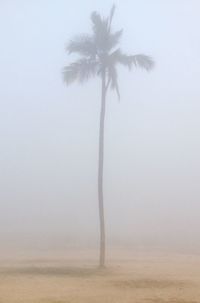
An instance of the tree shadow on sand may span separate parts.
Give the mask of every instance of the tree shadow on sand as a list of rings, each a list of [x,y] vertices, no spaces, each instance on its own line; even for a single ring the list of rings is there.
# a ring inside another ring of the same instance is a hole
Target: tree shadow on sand
[[[109,272],[108,271],[107,269],[99,269],[98,267],[92,268],[83,267],[57,266],[28,266],[24,267],[8,267],[0,268],[0,275],[33,275],[38,276],[36,275],[49,276],[60,276],[81,277],[86,277],[98,275],[99,276],[104,275]]]
[[[151,303],[199,303],[196,301],[187,300],[181,299],[174,299],[166,300],[160,299],[156,298],[158,299],[149,299],[148,302]]]
[[[186,287],[190,284],[188,281],[170,280],[166,280],[160,279],[162,280],[150,279],[143,279],[135,280],[129,279],[131,280],[117,280],[111,283],[118,288],[129,288],[140,289],[149,288],[154,289],[152,288],[161,289],[175,287],[181,288]]]

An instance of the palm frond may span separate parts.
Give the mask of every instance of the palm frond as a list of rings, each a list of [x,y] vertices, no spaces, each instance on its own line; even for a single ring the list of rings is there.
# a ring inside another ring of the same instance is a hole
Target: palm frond
[[[93,57],[96,55],[96,47],[94,41],[92,37],[88,35],[81,35],[74,38],[74,39],[69,42],[66,48],[66,49],[70,55],[72,53],[77,53],[84,56]]]
[[[95,76],[97,72],[97,68],[98,64],[97,61],[84,58],[72,63],[64,68],[63,71],[63,76],[64,82],[68,85],[72,83],[77,80],[81,83],[86,81],[91,77]]]
[[[93,26],[99,28],[97,27],[101,26],[102,22],[102,18],[101,18],[100,14],[95,11],[93,11],[91,15],[91,19],[93,24]]]
[[[115,64],[119,63],[131,69],[134,64],[136,68],[137,67],[140,67],[148,71],[152,69],[154,66],[154,62],[152,58],[148,56],[142,54],[136,55],[127,55],[123,53],[122,53],[120,49],[118,49],[112,53],[109,57],[109,60],[111,64]]]
[[[93,25],[93,35],[96,47],[97,47],[97,52],[100,53],[105,52],[107,49],[107,42],[109,34],[108,29],[108,19],[103,18],[98,14],[99,13],[93,12],[91,17]]]
[[[131,56],[131,58],[136,67],[139,67],[144,69],[148,71],[152,70],[154,68],[155,64],[154,60],[149,56],[142,54],[136,54],[138,55]]]
[[[120,101],[120,95],[118,81],[118,77],[116,67],[114,65],[110,65],[108,69],[108,87],[110,82],[110,85],[111,89],[115,90]]]
[[[121,37],[123,33],[123,29],[120,30],[113,33],[110,33],[109,35],[107,45],[108,43],[108,48],[109,52],[111,50],[119,44],[120,40]]]
[[[112,64],[115,65],[117,63],[121,63],[122,58],[123,59],[122,57],[123,55],[119,47],[118,49],[117,49],[111,53],[108,57],[108,64]]]
[[[94,36],[98,36],[103,34],[104,32],[104,35],[107,31],[108,25],[108,19],[106,18],[102,18],[99,13],[98,13],[94,11],[91,15],[91,17],[93,29]]]
[[[113,5],[110,12],[109,25],[109,31],[110,31],[113,18],[115,13],[116,7],[114,4]]]
[[[98,13],[94,12],[93,12],[91,17],[93,25],[93,30],[94,40],[97,47],[97,51],[101,52],[100,53],[104,52],[108,52],[114,48],[119,42],[122,35],[123,31],[122,29],[113,33],[112,33],[110,28],[112,17],[113,19],[115,7],[111,10],[111,14],[109,18],[102,18]]]

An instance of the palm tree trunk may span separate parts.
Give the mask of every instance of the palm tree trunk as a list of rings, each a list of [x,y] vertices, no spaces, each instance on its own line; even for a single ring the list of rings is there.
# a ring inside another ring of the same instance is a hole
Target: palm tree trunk
[[[102,268],[105,266],[105,228],[104,209],[103,188],[103,174],[104,154],[104,130],[105,112],[106,92],[105,72],[103,72],[102,75],[102,82],[101,109],[100,118],[99,139],[99,156],[98,177],[98,194],[99,210],[100,230],[100,250],[99,263],[99,267]]]

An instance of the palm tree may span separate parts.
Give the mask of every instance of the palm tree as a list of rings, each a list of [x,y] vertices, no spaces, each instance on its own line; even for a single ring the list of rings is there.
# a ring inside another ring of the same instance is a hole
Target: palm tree
[[[99,265],[101,268],[105,266],[105,230],[104,209],[103,186],[103,175],[104,153],[104,125],[106,105],[106,98],[109,88],[115,90],[119,99],[120,97],[118,82],[117,66],[120,64],[126,67],[130,70],[133,66],[142,68],[149,71],[153,68],[154,63],[151,57],[142,54],[132,55],[125,55],[118,46],[123,30],[112,32],[112,23],[115,11],[115,6],[113,6],[108,17],[107,18],[101,17],[99,13],[95,12],[91,13],[92,29],[92,35],[83,34],[76,37],[69,42],[66,48],[68,54],[76,53],[81,57],[77,60],[64,68],[63,73],[64,82],[68,85],[75,81],[82,83],[88,80],[92,77],[97,76],[101,79],[101,110],[100,117],[99,140],[99,150],[98,173],[98,201],[100,225],[100,248]]]

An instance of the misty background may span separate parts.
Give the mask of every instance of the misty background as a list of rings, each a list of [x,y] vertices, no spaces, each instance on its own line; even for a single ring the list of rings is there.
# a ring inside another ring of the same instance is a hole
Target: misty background
[[[100,81],[96,78],[83,86],[74,85],[69,87],[64,86],[61,73],[63,66],[71,60],[65,52],[65,44],[76,34],[90,32],[90,13],[95,10],[107,15],[114,1],[64,0],[53,1],[41,0],[0,0],[0,34],[1,38],[0,55],[0,181],[0,236],[1,250],[18,249],[60,249],[74,247],[97,247],[98,243],[97,159],[98,155],[98,137],[100,102]],[[116,0],[117,9],[114,24],[116,29],[125,28],[121,46],[128,53],[144,53],[152,56],[156,62],[156,68],[149,74],[136,69],[131,73],[119,68],[119,76],[121,99],[120,104],[115,94],[111,92],[107,101],[105,147],[105,172],[104,177],[107,242],[111,246],[156,248],[160,247],[196,251],[200,251],[199,235],[200,227],[199,212],[200,182],[200,84],[200,21],[199,16],[200,4],[198,0],[148,1]]]

